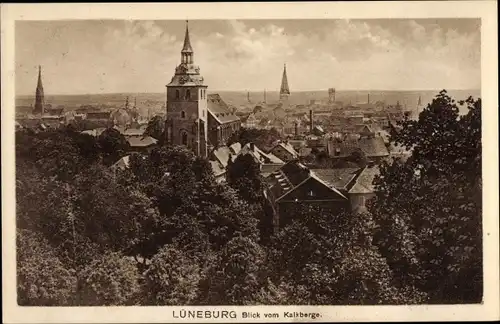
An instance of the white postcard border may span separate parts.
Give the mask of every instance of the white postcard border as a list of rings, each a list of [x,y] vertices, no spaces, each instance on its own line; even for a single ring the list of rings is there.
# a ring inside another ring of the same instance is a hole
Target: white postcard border
[[[490,320],[499,318],[499,273],[498,148],[498,65],[497,6],[495,1],[460,1],[424,2],[413,1],[409,2],[263,3],[204,3],[150,4],[1,4],[2,92],[2,243],[3,274],[2,278],[4,323],[56,323],[149,322],[153,323],[170,322],[269,322],[356,321],[409,321]],[[99,19],[192,19],[282,19],[347,18],[351,19],[388,18],[443,18],[447,17],[482,18],[481,64],[482,68],[481,79],[483,150],[483,188],[484,214],[483,218],[484,270],[484,303],[479,305],[415,306],[206,306],[176,307],[18,307],[16,301],[15,216],[14,109],[15,78],[14,49],[14,20]],[[174,310],[178,315],[182,309],[235,311],[239,317],[223,319],[183,319],[174,317]],[[292,312],[320,313],[321,317],[315,320],[283,317],[285,311]],[[242,311],[261,312],[261,319],[241,319]],[[263,313],[281,313],[280,319],[263,318]]]

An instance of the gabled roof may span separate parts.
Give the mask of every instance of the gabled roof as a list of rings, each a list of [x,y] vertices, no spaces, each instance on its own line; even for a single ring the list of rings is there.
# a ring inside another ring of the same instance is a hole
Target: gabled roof
[[[347,200],[347,197],[336,187],[334,182],[323,174],[319,174],[316,172],[311,170],[301,163],[296,161],[290,161],[277,170],[272,173],[266,179],[270,186],[270,190],[276,201],[283,199],[287,195],[298,188],[309,180],[317,181],[319,183],[323,185],[341,197]]]
[[[373,182],[375,176],[379,175],[380,171],[378,167],[367,167],[361,172],[356,181],[354,185],[349,191],[350,194],[367,194],[374,193],[374,189]]]
[[[277,146],[281,147],[289,153],[295,157],[298,157],[298,153],[290,143],[286,142],[279,142],[278,144],[274,146],[272,150],[274,150],[274,148],[279,147]]]
[[[233,155],[234,154],[238,154],[240,152],[241,148],[242,148],[240,143],[238,142],[232,144],[228,147],[231,149]]]
[[[123,170],[128,168],[130,164],[130,156],[128,155],[126,156],[125,156],[120,159],[110,167],[110,168],[114,170],[118,169]]]
[[[240,151],[238,155],[250,154],[253,156],[257,163],[262,164],[284,164],[284,162],[273,154],[264,152],[255,145],[251,143],[247,143]]]
[[[390,155],[384,143],[383,137],[375,137],[367,138],[351,139],[347,139],[343,141],[332,140],[328,141],[328,147],[330,154],[336,153],[335,156],[340,157],[346,157],[350,155],[354,152],[360,150],[368,157],[382,157]]]
[[[346,190],[351,185],[353,180],[361,169],[357,168],[341,168],[339,169],[312,169],[311,171],[318,176],[321,180],[338,189]]]
[[[223,168],[226,168],[228,164],[229,158],[231,158],[231,161],[235,161],[236,155],[232,154],[232,153],[229,147],[225,146],[221,146],[213,150],[212,153],[216,160],[221,164]]]
[[[210,160],[209,162],[211,166],[213,172],[216,177],[223,175],[226,171],[225,169],[218,161]]]

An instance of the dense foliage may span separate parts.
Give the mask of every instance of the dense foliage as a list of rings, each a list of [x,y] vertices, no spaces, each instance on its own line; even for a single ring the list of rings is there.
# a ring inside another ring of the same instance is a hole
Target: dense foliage
[[[370,209],[379,225],[375,238],[376,244],[387,259],[390,266],[398,275],[400,282],[411,283],[429,294],[431,302],[442,303],[480,302],[482,297],[482,227],[481,162],[481,101],[470,98],[459,104],[466,105],[468,113],[460,116],[457,103],[443,91],[420,113],[418,120],[405,119],[392,130],[391,141],[413,150],[411,158],[405,161],[397,161],[382,164],[380,177],[376,178],[377,196]]]
[[[129,155],[129,167],[119,168],[109,167],[126,153],[125,141],[110,129],[97,138],[82,134],[71,128],[37,133],[24,130],[16,133],[16,175],[18,304],[23,305],[137,305],[224,304],[250,305],[261,304],[390,304],[479,302],[482,294],[481,215],[481,159],[480,100],[467,99],[468,114],[459,117],[457,105],[442,92],[421,114],[418,121],[404,120],[393,132],[391,141],[411,148],[414,156],[406,161],[384,162],[376,182],[377,196],[364,214],[335,213],[328,209],[298,204],[289,224],[273,232],[273,211],[266,197],[265,184],[257,164],[250,155],[241,155],[229,164],[225,183],[216,182],[208,161],[198,157],[183,147],[163,146],[148,153],[134,153]],[[273,138],[272,131],[258,132],[243,129],[238,135],[239,141],[270,142]],[[150,134],[163,132],[160,125],[151,123]],[[352,156],[353,163],[363,162],[363,156]]]

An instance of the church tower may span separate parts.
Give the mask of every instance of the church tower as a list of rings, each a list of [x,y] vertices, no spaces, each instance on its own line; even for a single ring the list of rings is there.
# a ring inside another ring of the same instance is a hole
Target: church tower
[[[290,95],[290,92],[288,84],[286,68],[286,64],[285,63],[282,78],[282,80],[280,90],[280,102],[286,102],[288,99]]]
[[[166,127],[166,142],[175,145],[184,145],[191,149],[199,156],[207,157],[207,120],[208,116],[207,105],[207,97],[206,93],[207,87],[204,83],[204,79],[200,74],[200,70],[198,66],[194,65],[194,53],[190,41],[188,23],[186,20],[186,27],[184,43],[181,53],[181,63],[175,68],[175,73],[170,82],[166,87],[166,108],[167,112]]]
[[[35,114],[39,114],[43,115],[44,111],[45,102],[44,99],[44,93],[41,76],[41,66],[39,66],[38,80],[37,84],[36,93],[35,104],[33,112]]]

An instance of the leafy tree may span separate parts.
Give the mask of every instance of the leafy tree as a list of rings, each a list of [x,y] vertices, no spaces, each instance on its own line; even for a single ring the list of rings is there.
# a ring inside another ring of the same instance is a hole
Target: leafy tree
[[[161,142],[163,142],[165,138],[165,119],[160,116],[155,116],[150,120],[149,121],[147,127],[144,134],[152,137],[160,141]]]
[[[32,134],[28,132],[16,132],[16,161],[24,161],[33,163],[45,176],[52,177],[56,177],[60,180],[69,181],[77,174],[88,167],[88,165],[97,162],[99,158],[98,150],[93,139],[81,134],[77,134],[63,130],[53,130],[36,134]]]
[[[243,155],[238,155],[234,162],[228,164],[227,171],[227,181],[230,186],[233,187],[244,200],[250,203],[262,203],[264,187],[259,165],[250,154],[245,154]]]
[[[405,161],[398,160],[381,164],[380,177],[375,179],[377,199],[368,206],[379,226],[375,238],[375,242],[393,270],[399,281],[413,285],[429,294],[431,303],[450,303],[479,302],[482,296],[481,167],[481,155],[480,118],[481,100],[468,99],[462,103],[467,105],[469,110],[466,115],[460,116],[457,104],[443,90],[421,113],[418,120],[413,121],[406,118],[400,124],[400,130],[392,130],[391,141],[412,149],[412,157]]]
[[[258,147],[262,149],[270,148],[276,141],[281,139],[279,132],[273,128],[269,130],[264,129],[246,128],[241,128],[239,131],[232,134],[228,141],[228,145],[238,142],[243,146],[249,143],[254,143]]]
[[[103,157],[103,163],[108,166],[113,164],[119,159],[125,155],[129,148],[128,142],[124,136],[115,128],[109,128],[100,134],[98,138],[98,143],[102,153]]]
[[[144,275],[145,279],[144,288],[144,294],[146,299],[146,303],[152,305],[177,305],[190,304],[198,298],[199,282],[201,278],[200,267],[196,262],[187,256],[184,252],[173,245],[166,245],[152,258],[147,270]]]
[[[135,263],[131,260],[118,253],[104,253],[101,257],[97,258],[90,263],[78,274],[79,278],[79,297],[80,305],[97,306],[111,306],[126,305],[132,303],[136,294],[139,290],[139,275]]]
[[[76,277],[74,271],[65,267],[65,266],[58,258],[47,241],[41,235],[31,231],[21,229],[17,231],[17,282],[18,304],[22,306],[68,306],[72,304],[76,287]]]
[[[221,252],[220,258],[214,266],[210,278],[208,300],[208,304],[218,304],[243,305],[254,304],[265,280],[264,273],[260,270],[264,267],[266,259],[266,254],[262,247],[258,245],[255,241],[247,237],[236,236],[230,240]]]
[[[273,247],[274,273],[273,281],[279,283],[287,298],[287,303],[298,304],[350,304],[409,303],[421,301],[424,295],[419,293],[405,294],[403,289],[414,290],[412,286],[400,288],[393,284],[393,276],[390,268],[371,241],[374,229],[374,223],[368,215],[336,213],[317,207],[299,205],[296,212],[297,217],[288,225],[281,229],[274,241]]]

